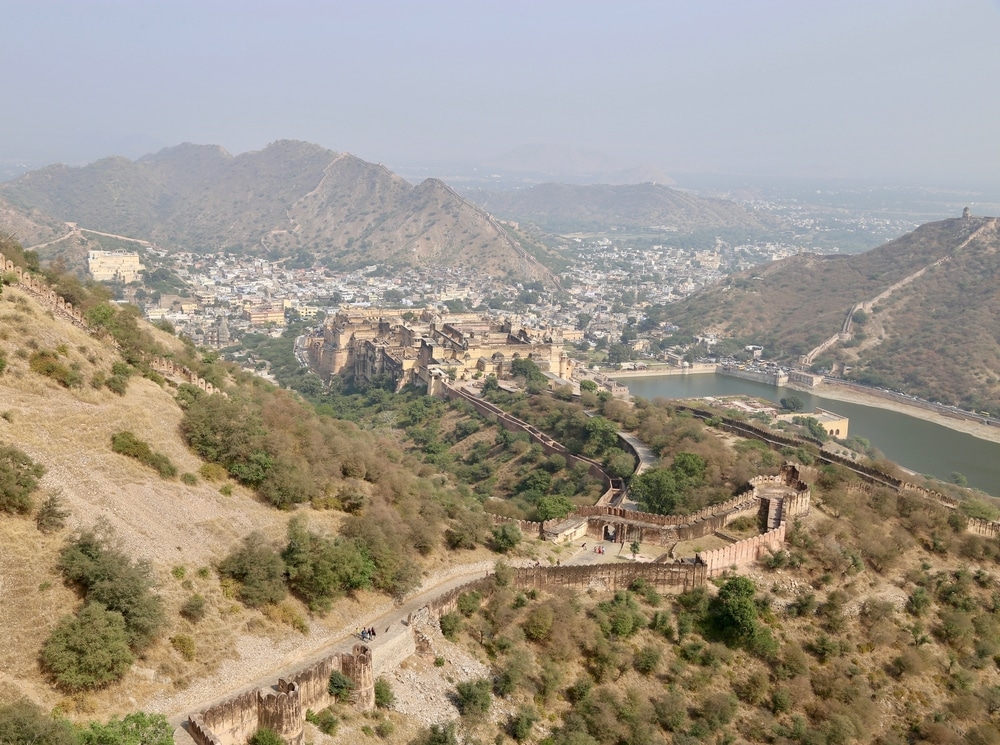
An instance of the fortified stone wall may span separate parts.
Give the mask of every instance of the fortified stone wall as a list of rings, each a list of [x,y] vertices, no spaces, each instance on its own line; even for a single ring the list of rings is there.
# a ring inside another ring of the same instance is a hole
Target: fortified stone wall
[[[195,386],[209,394],[211,394],[222,391],[209,382],[200,377],[188,368],[166,358],[154,357],[151,363],[151,367],[156,371],[165,375],[180,379]]]
[[[355,685],[351,700],[359,710],[368,711],[374,708],[374,678],[372,652],[366,645],[356,644],[351,653],[335,653],[299,670],[278,681],[277,691],[260,689],[243,692],[189,717],[189,732],[197,745],[244,745],[259,728],[267,727],[275,731],[287,745],[303,745],[304,712],[308,709],[318,710],[329,706],[332,701],[328,691],[330,673],[338,671],[350,678]]]
[[[760,535],[745,539],[718,549],[698,553],[696,557],[700,563],[704,565],[708,578],[716,577],[731,569],[741,568],[750,565],[770,551],[780,550],[784,542],[786,527],[784,522],[776,528]]]
[[[602,482],[607,490],[614,487],[612,478],[603,468],[600,463],[592,459],[571,453],[560,443],[535,427],[513,416],[485,400],[478,398],[459,388],[444,385],[444,396],[450,400],[460,399],[471,405],[473,409],[486,418],[496,421],[498,425],[508,431],[524,432],[549,455],[556,454],[563,456],[570,466],[581,464],[587,467],[589,475]]]
[[[76,309],[62,297],[56,294],[48,284],[12,262],[0,252],[0,272],[14,276],[18,287],[32,295],[55,314],[69,321],[79,328],[90,333],[94,332],[80,311]]]
[[[967,527],[968,531],[978,535],[993,538],[1000,536],[1000,523],[993,521],[989,521],[978,518],[969,518]]]

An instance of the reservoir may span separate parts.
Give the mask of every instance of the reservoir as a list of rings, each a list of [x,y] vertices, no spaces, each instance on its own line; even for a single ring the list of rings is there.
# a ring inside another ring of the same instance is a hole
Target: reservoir
[[[956,472],[963,474],[970,485],[994,496],[1000,496],[1000,443],[980,439],[937,424],[890,410],[824,398],[796,389],[773,386],[716,374],[697,374],[684,376],[638,377],[620,381],[628,386],[633,396],[645,398],[699,398],[709,396],[747,395],[776,402],[786,396],[796,396],[805,403],[805,414],[820,407],[848,417],[850,434],[867,439],[890,459],[911,470],[946,481]]]

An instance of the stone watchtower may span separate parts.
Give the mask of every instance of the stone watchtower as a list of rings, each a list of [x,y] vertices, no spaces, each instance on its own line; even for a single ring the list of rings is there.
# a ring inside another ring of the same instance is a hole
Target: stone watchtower
[[[970,218],[971,217],[971,213],[969,207],[965,207],[962,214],[962,218],[966,220]]]
[[[352,703],[361,711],[370,711],[375,708],[373,663],[372,650],[364,644],[357,644],[353,647],[351,655],[342,657],[342,673],[351,680],[354,685],[354,689],[351,696]]]

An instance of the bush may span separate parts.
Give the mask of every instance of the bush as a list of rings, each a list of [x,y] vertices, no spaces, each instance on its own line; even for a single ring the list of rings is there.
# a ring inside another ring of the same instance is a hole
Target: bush
[[[439,620],[440,628],[443,636],[450,641],[454,641],[456,636],[462,625],[462,620],[459,614],[453,612],[442,615]]]
[[[186,472],[181,475],[180,479],[183,484],[191,486],[197,485],[198,481],[197,477],[194,473]]]
[[[42,745],[78,745],[72,724],[66,720],[55,718],[47,714],[38,706],[26,698],[22,698],[0,707],[0,743],[9,743],[13,745],[29,745],[35,743]],[[161,742],[154,745],[163,745]]]
[[[429,728],[413,741],[413,745],[459,745],[455,725],[452,721],[446,724],[432,724]]]
[[[509,734],[518,742],[522,742],[530,737],[533,728],[539,718],[537,713],[531,706],[521,706],[510,718],[507,729]]]
[[[276,732],[266,727],[262,727],[257,730],[249,740],[249,745],[285,745],[285,743]]]
[[[290,520],[288,526],[288,543],[282,554],[291,589],[308,604],[311,610],[322,612],[330,607],[332,600],[343,593],[371,587],[377,568],[361,541],[351,539],[339,538],[334,539],[309,531],[305,519],[298,515]]]
[[[100,524],[96,529],[86,530],[69,540],[60,555],[59,567],[65,579],[81,588],[88,603],[98,603],[109,611],[119,614],[124,619],[128,644],[136,651],[143,649],[153,641],[165,621],[162,600],[152,592],[154,581],[150,565],[145,562],[135,562],[111,544],[113,534],[110,528]]]
[[[38,350],[29,357],[29,366],[32,371],[50,378],[66,388],[82,386],[83,378],[80,372],[72,367],[68,367],[60,361],[58,353],[46,350]]]
[[[312,712],[312,710],[307,710],[306,715],[306,720],[313,724],[323,733],[330,736],[334,735],[339,724],[339,720],[330,708],[326,708],[317,713]]]
[[[286,595],[285,579],[285,565],[278,553],[267,544],[267,540],[260,532],[254,532],[244,538],[241,546],[229,554],[219,565],[220,574],[235,580],[240,584],[238,595],[240,601],[249,607],[256,608],[269,603],[279,603]]]
[[[171,644],[182,656],[187,661],[192,661],[195,657],[196,649],[194,640],[190,635],[184,634],[178,634],[170,639]]]
[[[225,480],[228,476],[228,471],[222,466],[216,463],[204,463],[199,469],[199,474],[207,481],[213,482]]]
[[[518,525],[513,523],[505,523],[492,529],[493,542],[496,550],[502,553],[506,553],[514,549],[522,539],[522,533]]]
[[[112,435],[112,451],[133,458],[157,471],[162,478],[171,478],[177,474],[177,470],[167,456],[153,451],[148,444],[137,437],[129,431],[121,431]]]
[[[335,670],[331,673],[328,684],[328,693],[339,702],[343,702],[348,699],[355,686],[352,680],[348,677],[340,672]]]
[[[38,481],[44,473],[44,467],[40,464],[36,463],[25,453],[11,445],[0,445],[0,511],[16,514],[26,514],[32,509],[33,503],[30,495],[37,489]]]
[[[40,506],[35,515],[35,520],[39,531],[46,534],[58,531],[65,527],[65,519],[71,513],[67,510],[63,509],[61,496],[59,492],[52,492]]]
[[[458,709],[463,716],[478,717],[486,714],[489,710],[491,703],[491,681],[481,678],[476,680],[461,682],[456,685]]]
[[[184,603],[181,607],[179,613],[185,618],[195,623],[203,619],[206,614],[206,600],[201,594],[192,594]]]
[[[87,727],[79,731],[79,745],[173,745],[173,727],[164,715],[137,712],[128,715],[121,719],[112,719],[106,724],[91,721]]]
[[[118,680],[126,673],[134,660],[129,648],[128,635],[125,620],[120,613],[109,610],[99,603],[86,604],[77,616],[66,616],[58,624],[43,646],[41,657],[42,665],[52,676],[59,687],[67,691],[74,692],[102,687]]]
[[[120,396],[124,396],[127,391],[128,383],[128,376],[113,375],[104,381],[104,385],[110,390]]]
[[[385,677],[379,677],[374,684],[374,692],[375,704],[377,708],[384,709],[391,708],[394,704],[396,699],[390,682]]]
[[[653,673],[659,665],[662,655],[661,651],[659,647],[650,645],[637,650],[633,659],[633,665],[638,672],[644,675],[649,675]]]

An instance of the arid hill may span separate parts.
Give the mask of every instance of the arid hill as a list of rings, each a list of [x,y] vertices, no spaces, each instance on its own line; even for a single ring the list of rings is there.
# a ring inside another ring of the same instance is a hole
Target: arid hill
[[[673,229],[682,233],[727,230],[741,231],[744,236],[767,232],[774,233],[781,227],[777,221],[751,212],[733,202],[698,197],[655,183],[624,185],[579,185],[547,183],[525,189],[508,191],[470,190],[466,195],[485,209],[500,216],[534,223],[543,229],[551,231],[603,230],[612,227],[634,230]]]
[[[894,241],[866,253],[850,257],[800,255],[737,275],[673,307],[671,320],[689,331],[712,331],[764,346],[766,356],[794,362],[840,331],[855,304],[872,299],[903,283],[858,316],[851,330],[853,339],[836,344],[812,360],[814,366],[828,368],[839,361],[851,367],[850,377],[903,390],[922,397],[975,409],[1000,409],[1000,337],[995,333],[1000,312],[1000,286],[995,282],[1000,266],[997,218],[970,218],[929,223]]]
[[[81,168],[53,165],[0,186],[0,217],[25,245],[42,244],[59,236],[59,223],[70,222],[87,229],[148,240],[163,248],[199,251],[227,250],[281,256],[313,257],[332,266],[361,266],[372,263],[406,266],[438,265],[474,267],[503,276],[545,280],[549,273],[496,222],[435,178],[414,186],[379,165],[304,142],[279,141],[260,151],[233,156],[218,147],[183,144],[134,161],[112,156]]]

